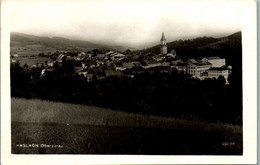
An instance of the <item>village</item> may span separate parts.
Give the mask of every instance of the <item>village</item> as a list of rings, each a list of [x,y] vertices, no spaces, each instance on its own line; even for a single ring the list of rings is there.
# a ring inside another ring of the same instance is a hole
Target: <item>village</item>
[[[152,74],[155,73],[169,73],[173,71],[176,71],[180,73],[187,74],[194,78],[202,80],[209,78],[217,78],[222,75],[225,79],[227,85],[228,83],[228,76],[231,74],[232,68],[231,66],[226,66],[226,62],[225,58],[221,58],[218,56],[210,56],[199,59],[194,59],[190,58],[186,61],[184,61],[176,54],[178,53],[174,50],[167,51],[167,44],[165,35],[162,33],[160,44],[160,54],[148,53],[145,54],[139,53],[132,54],[131,51],[120,52],[112,50],[106,50],[96,49],[86,52],[79,52],[57,51],[51,54],[40,56],[47,56],[48,60],[41,63],[32,64],[30,67],[35,68],[42,68],[41,75],[44,76],[46,72],[50,72],[54,70],[55,67],[65,67],[69,66],[71,70],[70,74],[77,75],[82,75],[86,78],[88,82],[92,82],[95,78],[97,80],[104,79],[111,76],[121,77],[123,76],[132,78],[136,75],[146,73]],[[17,62],[18,54],[11,55],[11,62]]]

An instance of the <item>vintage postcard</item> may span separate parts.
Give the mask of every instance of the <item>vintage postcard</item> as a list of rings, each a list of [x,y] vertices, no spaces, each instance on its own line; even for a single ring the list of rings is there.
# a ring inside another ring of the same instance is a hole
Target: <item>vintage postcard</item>
[[[256,2],[252,0],[215,0],[211,1],[201,0],[197,1],[193,0],[143,0],[139,1],[101,0],[71,1],[67,0],[55,1],[31,0],[20,1],[16,0],[6,0],[1,2],[1,146],[2,164],[137,164],[255,164],[257,152],[257,100],[257,80],[256,76],[257,68]]]

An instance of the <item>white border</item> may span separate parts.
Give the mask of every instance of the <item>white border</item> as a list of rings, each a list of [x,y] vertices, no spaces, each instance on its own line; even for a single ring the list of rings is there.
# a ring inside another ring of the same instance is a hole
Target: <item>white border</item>
[[[52,164],[122,164],[182,164],[256,164],[257,148],[257,70],[257,47],[256,40],[257,42],[256,23],[256,1],[250,0],[240,0],[244,3],[242,23],[242,32],[243,54],[243,115],[244,119],[243,128],[243,156],[147,156],[113,155],[106,156],[96,155],[17,155],[11,154],[10,107],[10,82],[9,78],[10,73],[9,50],[9,24],[8,1],[1,2],[1,104],[1,150],[2,164],[17,164],[21,165],[26,164],[26,165],[35,164],[41,165]]]

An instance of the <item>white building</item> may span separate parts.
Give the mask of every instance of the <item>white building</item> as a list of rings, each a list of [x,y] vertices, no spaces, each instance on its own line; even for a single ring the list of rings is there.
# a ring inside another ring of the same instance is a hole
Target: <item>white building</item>
[[[208,77],[211,78],[216,78],[216,80],[219,76],[223,76],[226,80],[227,83],[228,81],[228,77],[230,73],[230,70],[228,68],[224,67],[219,68],[214,67],[210,68],[207,72],[208,72]]]
[[[219,76],[223,76],[225,79],[227,84],[228,82],[228,77],[231,73],[231,69],[225,66],[225,59],[222,59],[218,57],[206,57],[199,61],[198,61],[194,59],[189,59],[187,65],[187,73],[194,77],[198,78],[202,80],[206,78],[216,78],[216,80]]]
[[[206,62],[196,61],[195,59],[191,59],[188,61],[187,68],[187,73],[189,74],[193,77],[199,78],[201,77],[202,73],[211,68],[212,65],[210,63]]]

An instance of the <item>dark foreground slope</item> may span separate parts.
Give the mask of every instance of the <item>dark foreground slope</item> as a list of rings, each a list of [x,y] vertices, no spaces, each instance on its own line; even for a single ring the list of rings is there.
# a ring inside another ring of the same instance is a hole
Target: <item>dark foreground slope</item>
[[[12,153],[19,154],[130,154],[165,155],[242,155],[242,138],[241,133],[204,132],[203,130],[184,130],[161,128],[147,128],[127,127],[105,126],[75,125],[56,124],[20,123],[14,122],[12,125]],[[38,147],[20,147],[16,145],[24,144],[28,145],[33,143],[38,145]],[[59,146],[47,146],[49,145],[61,145]]]
[[[242,155],[242,127],[228,124],[216,123],[209,123],[179,119],[140,115],[114,111],[106,109],[81,105],[58,103],[36,100],[29,100],[12,98],[12,121],[11,125],[12,139],[12,153],[17,154],[134,154],[157,155]]]

